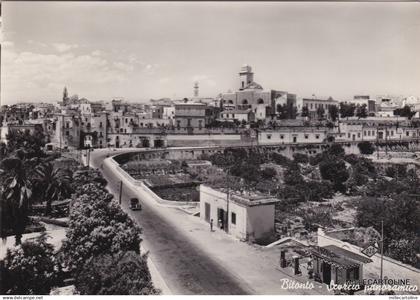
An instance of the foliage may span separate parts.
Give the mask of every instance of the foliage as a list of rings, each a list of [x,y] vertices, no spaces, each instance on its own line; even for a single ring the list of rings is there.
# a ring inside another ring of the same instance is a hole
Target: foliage
[[[362,118],[366,118],[368,114],[367,113],[367,108],[366,104],[362,104],[364,105],[357,105],[356,110],[356,115],[359,119]]]
[[[352,103],[350,104],[342,102],[341,101],[339,110],[341,118],[353,117],[355,112],[356,106]]]
[[[309,110],[307,106],[303,106],[302,108],[301,117],[308,117],[309,115]]]
[[[299,214],[303,219],[303,223],[306,229],[310,231],[314,231],[317,230],[318,226],[328,227],[332,225],[333,221],[332,217],[331,208],[321,207],[315,207],[313,208],[305,209],[298,212],[298,216]]]
[[[335,122],[338,118],[339,111],[336,105],[330,105],[328,108],[328,113],[331,120],[331,121]]]
[[[399,108],[395,110],[394,111],[394,115],[397,115],[403,117],[408,117],[406,118],[410,119],[414,116],[416,112],[411,110],[411,107],[407,105],[406,104],[403,108]]]
[[[284,174],[284,183],[287,185],[297,185],[304,182],[303,178],[301,174],[299,165],[295,163],[293,163],[287,168]]]
[[[286,166],[290,164],[291,162],[291,160],[285,156],[282,155],[276,152],[272,152],[274,153],[271,153],[271,158],[273,161],[275,163],[282,166]]]
[[[1,290],[2,294],[31,294],[40,295],[49,294],[51,288],[59,284],[59,279],[58,275],[59,267],[54,257],[54,249],[52,245],[46,242],[47,237],[46,234],[42,234],[37,240],[24,242],[13,250],[8,249],[4,262],[2,273],[2,281]]]
[[[317,110],[317,115],[318,119],[322,119],[324,118],[325,110],[322,106],[319,106]]]
[[[373,145],[373,144],[368,141],[363,141],[359,143],[358,142],[358,147],[360,151],[360,153],[365,155],[369,155],[374,153],[375,149]]]
[[[273,179],[277,174],[276,170],[274,168],[268,167],[264,169],[261,172],[261,176],[265,179]]]
[[[120,251],[132,251],[139,253],[140,238],[141,230],[136,223],[134,223],[115,201],[111,201],[113,196],[97,185],[93,184],[85,184],[77,190],[73,197],[73,201],[70,212],[70,221],[65,240],[62,247],[68,258],[67,263],[71,269],[78,269],[82,268],[86,260],[94,256],[107,252],[112,254],[116,254]]]
[[[343,157],[345,153],[345,151],[341,144],[332,144],[327,151],[327,154],[330,155],[338,157]]]
[[[0,193],[2,225],[1,228],[1,237],[3,238],[7,236],[10,230],[15,234],[16,244],[20,244],[21,238],[25,227],[28,222],[28,215],[30,204],[30,200],[32,193],[31,189],[32,185],[28,178],[25,166],[23,160],[17,157],[13,157],[9,158],[5,158],[1,163],[1,170],[2,184]]]
[[[359,226],[367,227],[371,226],[380,232],[381,228],[381,221],[384,221],[384,237],[386,242],[384,246],[387,250],[390,240],[397,240],[406,239],[410,233],[418,237],[420,232],[420,209],[419,204],[414,198],[405,192],[400,192],[400,195],[388,194],[387,197],[365,197],[360,200],[357,207],[356,221]]]
[[[150,273],[147,266],[147,255],[141,255],[132,251],[127,252],[119,252],[114,255],[104,254],[90,258],[77,275],[75,279],[75,284],[79,292],[83,295],[146,295],[157,294],[160,292],[154,288],[151,279]]]
[[[59,169],[54,169],[52,162],[48,162],[38,165],[35,169],[35,179],[37,185],[41,186],[43,192],[42,195],[46,203],[46,207],[45,214],[48,215],[51,213],[51,205],[53,201],[68,199],[71,195],[72,189],[70,185],[71,177],[70,171],[66,170]]]
[[[404,263],[406,263],[417,267],[420,261],[416,254],[416,239],[419,239],[412,234],[406,237],[396,240],[391,240],[387,248],[387,255]],[[418,247],[417,250],[418,252]]]
[[[309,161],[309,156],[306,154],[298,153],[294,153],[293,156],[295,162],[298,163],[307,164]]]
[[[344,192],[345,190],[344,182],[349,178],[349,174],[347,170],[346,166],[343,160],[333,159],[325,160],[320,163],[320,171],[321,175],[324,180],[328,180],[332,182],[336,191]]]
[[[7,152],[12,153],[20,149],[24,150],[27,154],[27,158],[40,157],[44,157],[45,153],[43,152],[43,148],[46,143],[46,138],[43,132],[42,126],[35,126],[35,130],[31,134],[29,130],[22,131],[20,130],[14,130],[10,131],[7,135]]]

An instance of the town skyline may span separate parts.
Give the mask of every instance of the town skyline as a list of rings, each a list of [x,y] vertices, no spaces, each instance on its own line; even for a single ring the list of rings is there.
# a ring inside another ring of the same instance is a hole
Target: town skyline
[[[59,100],[64,86],[68,87],[70,94],[74,93],[93,101],[122,97],[129,102],[144,102],[150,99],[192,97],[194,81],[199,81],[201,97],[213,97],[228,90],[236,90],[240,86],[236,75],[243,64],[250,64],[255,72],[255,79],[264,89],[287,90],[301,97],[332,97],[338,100],[346,100],[358,94],[419,96],[420,60],[417,54],[420,50],[419,11],[415,3],[325,3],[319,4],[303,3],[223,3],[219,4],[209,3],[131,3],[127,6],[117,3],[8,3],[3,4],[2,80],[1,105],[22,102],[54,102]]]

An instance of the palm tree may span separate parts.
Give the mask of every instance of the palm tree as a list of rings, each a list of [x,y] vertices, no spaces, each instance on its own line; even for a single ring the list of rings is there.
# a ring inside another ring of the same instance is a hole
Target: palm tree
[[[48,215],[52,212],[52,202],[68,198],[71,194],[71,189],[70,185],[71,175],[69,170],[63,170],[59,168],[54,169],[52,162],[46,162],[39,165],[35,168],[35,178],[37,182],[44,188],[43,197],[46,202],[45,214]]]
[[[28,179],[24,161],[18,157],[13,157],[9,158],[6,158],[1,161],[1,167],[0,172],[2,184],[0,192],[2,225],[1,228],[1,236],[3,239],[8,235],[8,231],[12,230],[15,235],[16,245],[21,244],[21,238],[28,221],[28,214],[32,192],[31,187],[31,183]]]

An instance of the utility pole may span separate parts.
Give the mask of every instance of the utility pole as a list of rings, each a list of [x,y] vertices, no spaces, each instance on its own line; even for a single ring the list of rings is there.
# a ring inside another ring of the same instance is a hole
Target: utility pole
[[[383,278],[383,247],[384,241],[383,224],[383,219],[381,222],[381,246],[380,244],[381,250],[381,266],[380,270],[381,284],[381,292],[382,294]]]
[[[376,150],[377,154],[377,158],[379,161],[379,142],[378,131],[379,133],[378,129],[379,127],[377,124],[376,129],[376,147],[377,145]]]
[[[119,196],[119,203],[121,206],[122,198],[122,193],[123,183],[121,179],[120,183]]]
[[[225,229],[228,234],[229,232],[229,211],[230,193],[230,187],[229,180],[230,166],[227,171],[227,181],[226,179],[227,187],[227,205],[226,216]]]

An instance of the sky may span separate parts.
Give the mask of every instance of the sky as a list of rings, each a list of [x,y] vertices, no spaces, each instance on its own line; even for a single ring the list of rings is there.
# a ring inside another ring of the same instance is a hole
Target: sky
[[[129,101],[144,101],[166,97],[175,98],[193,97],[193,83],[198,80],[202,97],[214,97],[219,94],[239,87],[238,72],[243,64],[252,65],[255,80],[266,89],[283,90],[304,97],[317,96],[345,100],[356,94],[376,95],[380,94],[420,96],[420,3],[370,2],[365,3],[349,2],[197,2],[149,2],[2,2],[1,99],[3,105],[24,101],[41,102],[61,101],[63,88],[67,86],[70,95],[76,94],[91,100],[109,100],[120,96]]]

